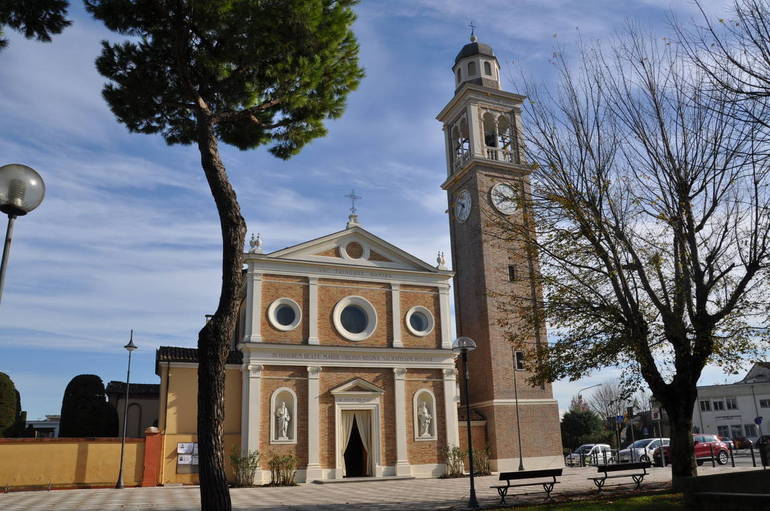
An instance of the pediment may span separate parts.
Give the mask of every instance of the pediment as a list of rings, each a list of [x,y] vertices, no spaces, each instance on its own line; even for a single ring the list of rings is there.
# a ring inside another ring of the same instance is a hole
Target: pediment
[[[383,394],[384,390],[370,382],[361,378],[355,378],[334,388],[330,392],[335,395],[342,394]]]
[[[270,258],[301,261],[329,263],[344,265],[386,268],[437,273],[443,273],[443,271],[404,251],[358,226],[354,226],[344,230],[267,254]]]

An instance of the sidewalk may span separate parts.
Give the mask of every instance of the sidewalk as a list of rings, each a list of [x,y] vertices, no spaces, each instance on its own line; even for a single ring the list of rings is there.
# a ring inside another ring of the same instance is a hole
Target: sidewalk
[[[266,487],[230,490],[234,510],[320,511],[337,511],[341,509],[382,511],[411,510],[431,511],[464,509],[468,496],[468,478],[458,479],[419,479],[318,485],[310,483],[292,487]],[[4,511],[191,511],[199,509],[199,490],[197,486],[183,487],[129,488],[122,490],[107,489],[24,492],[0,494],[0,508]],[[593,483],[586,479],[596,474],[595,468],[566,468],[553,494],[557,501],[597,494]],[[497,481],[496,476],[476,478],[477,497],[482,507],[494,507],[500,501],[495,489],[488,488]],[[670,488],[670,469],[653,468],[642,485],[643,491]],[[507,498],[508,505],[543,502],[543,493],[517,497],[515,493]],[[699,475],[748,470],[752,467],[728,467],[698,467]],[[632,494],[633,484],[628,477],[628,484],[616,487],[608,487],[606,493]],[[537,486],[519,491],[535,491]]]

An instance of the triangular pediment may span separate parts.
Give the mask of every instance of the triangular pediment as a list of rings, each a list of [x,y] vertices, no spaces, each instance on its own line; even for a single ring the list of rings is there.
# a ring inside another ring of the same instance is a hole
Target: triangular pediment
[[[334,388],[330,392],[333,394],[380,394],[384,393],[384,390],[369,382],[361,378],[355,378]]]
[[[266,256],[270,258],[301,261],[328,263],[356,266],[365,266],[437,273],[442,273],[446,270],[441,270],[404,251],[358,226],[354,226],[347,229],[273,252]]]

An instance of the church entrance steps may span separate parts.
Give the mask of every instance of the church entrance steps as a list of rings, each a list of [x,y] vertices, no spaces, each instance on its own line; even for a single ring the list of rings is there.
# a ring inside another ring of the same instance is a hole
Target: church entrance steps
[[[319,480],[311,481],[315,484],[329,484],[352,483],[373,482],[396,481],[410,480],[415,479],[415,477],[409,476],[384,476],[380,477],[354,477],[339,479]]]

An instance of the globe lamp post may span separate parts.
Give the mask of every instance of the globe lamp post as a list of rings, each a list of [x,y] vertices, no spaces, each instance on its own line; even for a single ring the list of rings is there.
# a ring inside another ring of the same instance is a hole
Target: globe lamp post
[[[126,387],[124,403],[124,411],[121,440],[120,465],[118,479],[115,488],[120,489],[124,488],[123,475],[124,450],[125,446],[127,422],[127,415],[129,394],[131,357],[132,352],[139,348],[133,343],[133,330],[131,330],[129,343],[123,347],[128,351],[128,365],[126,383]]]
[[[0,269],[0,301],[2,297],[2,293],[12,238],[14,224],[16,217],[25,215],[39,206],[45,196],[45,185],[40,175],[33,168],[20,164],[10,164],[0,167],[0,211],[8,215],[8,222]]]
[[[477,346],[474,340],[468,337],[460,337],[453,342],[452,350],[461,355],[463,361],[464,371],[464,383],[466,412],[467,440],[470,477],[470,493],[468,506],[473,509],[478,509],[479,507],[475,491],[472,440],[469,395],[469,385],[468,352],[473,351]]]

